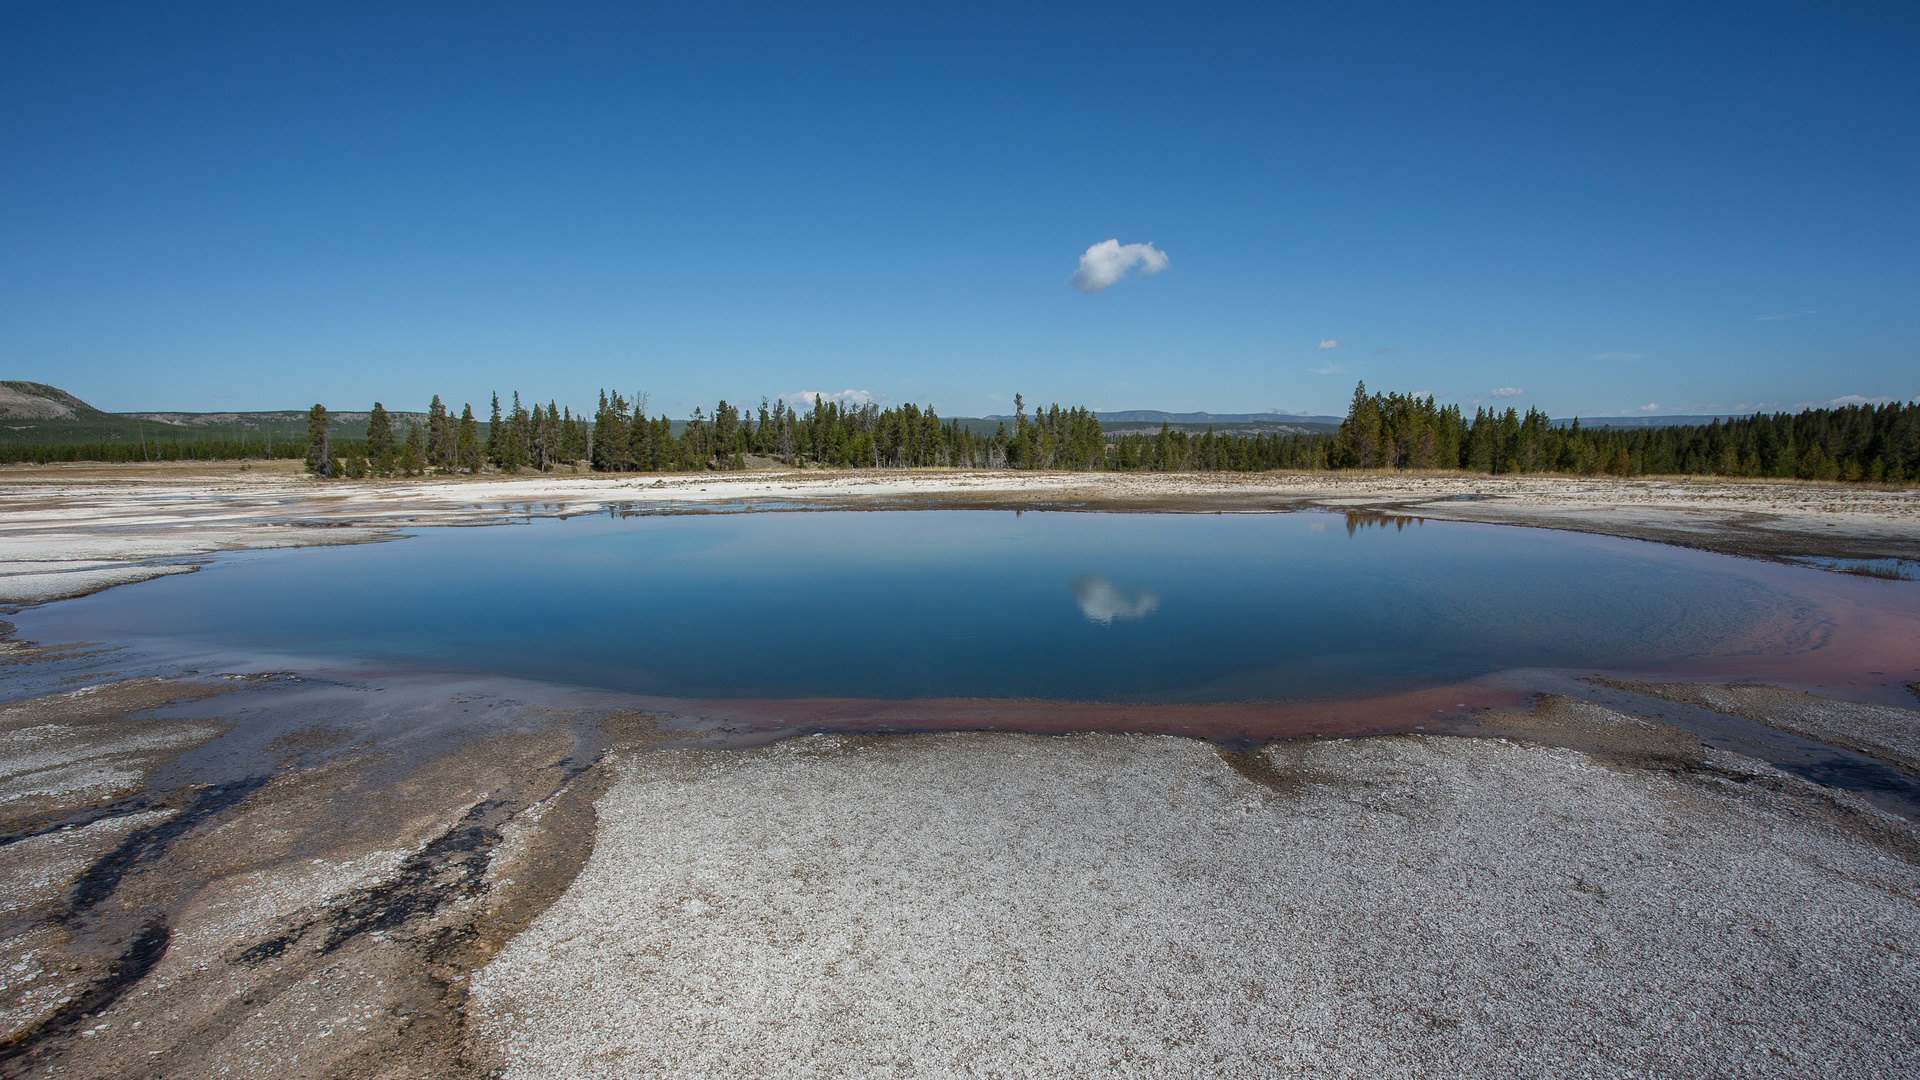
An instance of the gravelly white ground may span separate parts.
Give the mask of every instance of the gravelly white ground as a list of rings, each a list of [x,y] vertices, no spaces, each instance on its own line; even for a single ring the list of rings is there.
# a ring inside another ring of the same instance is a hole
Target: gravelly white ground
[[[1301,782],[1280,792],[1242,778],[1203,743],[1160,737],[947,735],[874,741],[815,737],[744,753],[677,751],[635,755],[599,806],[602,824],[591,860],[571,889],[475,977],[471,1017],[478,1061],[511,1077],[774,1076],[1896,1076],[1920,1063],[1920,870],[1802,814],[1804,796],[1608,770],[1575,752],[1479,740],[1409,737],[1309,744],[1272,759]]]

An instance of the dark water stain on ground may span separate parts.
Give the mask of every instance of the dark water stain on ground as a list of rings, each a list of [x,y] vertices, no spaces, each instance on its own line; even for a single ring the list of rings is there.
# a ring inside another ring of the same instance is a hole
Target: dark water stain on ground
[[[84,873],[69,892],[64,922],[74,924],[113,893],[127,874],[141,865],[157,861],[164,856],[172,843],[259,789],[270,777],[265,773],[202,789],[180,813],[161,823],[138,830],[128,837],[111,853],[99,860]]]
[[[1604,679],[1559,677],[1548,673],[1530,673],[1541,690],[1593,702],[1628,715],[1644,717],[1686,730],[1708,744],[1758,759],[1813,782],[1857,793],[1882,809],[1912,821],[1920,821],[1920,781],[1882,762],[1851,749],[1820,742],[1702,706],[1675,702],[1621,689]],[[1498,726],[1497,719],[1487,718],[1488,726]],[[1913,719],[1920,727],[1920,712]]]
[[[1273,753],[1262,753],[1263,746],[1248,740],[1215,743],[1215,751],[1223,762],[1247,779],[1282,796],[1289,796],[1297,792],[1303,784],[1298,769],[1282,769],[1271,760]],[[1292,748],[1283,743],[1273,745],[1272,749],[1282,755]]]
[[[70,999],[35,1026],[0,1047],[0,1075],[23,1075],[53,1046],[72,1038],[88,1018],[106,1010],[140,982],[164,955],[173,934],[162,911],[109,912],[97,918],[90,915],[115,894],[128,874],[161,860],[175,841],[206,824],[259,789],[269,778],[264,774],[199,790],[179,813],[157,824],[137,830],[81,874],[67,894],[65,910],[55,920],[70,932],[74,951],[108,951],[118,953]]]

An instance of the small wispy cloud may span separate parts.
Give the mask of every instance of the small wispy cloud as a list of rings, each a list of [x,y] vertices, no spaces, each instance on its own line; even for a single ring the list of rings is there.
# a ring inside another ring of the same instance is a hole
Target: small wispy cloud
[[[1656,401],[1639,407],[1633,411],[1646,412],[1650,413],[1659,411],[1662,407]]]
[[[1799,411],[1817,408],[1839,408],[1862,405],[1871,405],[1875,406],[1900,402],[1901,399],[1883,396],[1877,397],[1870,397],[1859,395],[1845,395],[1823,402],[1807,402],[1799,403],[1791,407],[1792,411]]]
[[[1758,316],[1755,321],[1777,321],[1796,318],[1821,313],[1823,309],[1800,309],[1795,311]]]
[[[1603,352],[1594,354],[1591,359],[1605,361],[1627,361],[1645,358],[1645,353],[1635,352]]]
[[[780,395],[780,399],[792,407],[803,412],[812,407],[816,397],[825,402],[836,402],[843,405],[862,406],[871,403],[875,400],[874,395],[865,390],[848,389],[838,392],[804,391]]]
[[[1322,366],[1308,369],[1310,373],[1325,375],[1336,374],[1345,370],[1338,364],[1332,362],[1328,362]]]
[[[1395,352],[1397,349],[1391,346],[1383,346],[1373,351],[1373,355],[1381,355]]]
[[[1139,267],[1139,276],[1151,276],[1169,268],[1170,260],[1166,253],[1155,248],[1151,242],[1122,244],[1116,238],[1094,244],[1081,256],[1078,267],[1069,280],[1072,285],[1084,293],[1092,294],[1104,291],[1120,281],[1135,267]]]
[[[1526,393],[1522,388],[1514,387],[1501,387],[1490,390],[1490,396],[1496,399],[1502,399],[1516,397]]]
[[[1337,349],[1346,343],[1338,339],[1330,339],[1321,339],[1317,347],[1319,350],[1326,350]]]

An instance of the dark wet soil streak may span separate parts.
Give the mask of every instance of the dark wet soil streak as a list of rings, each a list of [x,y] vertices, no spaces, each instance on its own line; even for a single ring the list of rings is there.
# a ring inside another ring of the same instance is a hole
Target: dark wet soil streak
[[[229,961],[255,970],[293,955],[304,960],[275,972],[214,1022],[235,1021],[309,975],[317,964],[360,943],[413,951],[421,986],[404,1016],[405,1026],[394,1040],[371,1040],[333,1075],[345,1076],[388,1072],[404,1061],[412,1076],[465,1077],[476,1075],[464,1055],[466,977],[570,886],[592,850],[594,803],[604,786],[598,755],[584,764],[568,761],[559,784],[535,798],[485,800],[472,807],[462,819],[404,861],[392,877],[357,891],[321,913],[230,955]],[[540,802],[550,802],[544,819],[550,826],[540,844],[542,857],[492,913],[475,918],[440,919],[452,903],[481,896],[489,887],[485,879],[511,820]],[[170,1064],[176,1070],[184,1063],[178,1053]]]
[[[1672,701],[1637,693],[1610,679],[1588,678],[1569,693],[1630,715],[1645,717],[1685,729],[1710,744],[1758,758],[1819,784],[1856,792],[1887,811],[1920,822],[1920,781],[1895,767],[1858,752],[1761,725],[1753,721],[1698,705]]]
[[[114,893],[127,874],[138,866],[159,860],[173,842],[256,791],[271,778],[263,774],[202,789],[187,808],[171,819],[133,833],[112,852],[100,859],[79,878],[67,897],[68,909],[62,921],[71,925]]]
[[[122,952],[109,965],[105,973],[39,1026],[0,1050],[0,1075],[11,1077],[28,1075],[38,1065],[46,1050],[70,1039],[87,1017],[109,1007],[142,980],[164,955],[171,939],[171,931],[164,921],[156,918],[142,925]]]
[[[328,956],[361,935],[396,931],[417,918],[432,916],[451,900],[473,898],[482,888],[482,880],[501,837],[500,828],[515,814],[526,808],[524,804],[502,800],[486,800],[473,807],[458,823],[403,862],[395,876],[360,892],[321,916],[246,948],[234,956],[235,961],[255,967],[282,955],[297,942],[317,932],[320,939],[315,953]]]
[[[172,932],[163,915],[148,913],[129,930],[127,916],[88,919],[90,913],[113,895],[130,872],[161,859],[173,843],[245,799],[270,779],[261,775],[200,789],[182,812],[166,821],[134,832],[111,852],[97,860],[80,876],[68,893],[65,910],[55,921],[68,927],[77,944],[107,950],[124,941],[105,970],[44,1021],[0,1047],[0,1076],[18,1076],[32,1070],[47,1049],[70,1038],[84,1019],[108,1008],[142,980],[165,954]],[[164,799],[141,800],[144,810],[163,805]],[[120,815],[100,814],[94,820]],[[119,814],[135,812],[122,807]]]
[[[1267,755],[1260,753],[1261,747],[1248,741],[1237,741],[1229,743],[1215,743],[1215,750],[1223,762],[1247,779],[1283,796],[1290,796],[1298,791],[1302,783],[1297,770],[1290,771],[1277,768]],[[1272,745],[1283,747],[1288,744],[1281,743]]]
[[[566,760],[558,784],[531,797],[485,799],[404,862],[393,876],[350,894],[317,915],[236,951],[227,961],[251,969],[264,969],[250,992],[225,1005],[206,1027],[217,1032],[237,1025],[249,1014],[355,945],[412,951],[419,983],[397,1039],[371,1040],[357,1056],[365,1071],[347,1063],[338,1076],[383,1070],[401,1059],[412,1063],[420,1076],[468,1076],[463,1049],[466,974],[488,958],[569,886],[591,851],[595,801],[604,785],[597,754],[586,762]],[[163,917],[148,913],[101,974],[59,1011],[0,1050],[0,1077],[24,1077],[53,1068],[89,1017],[99,1015],[141,982],[165,954],[172,934]],[[265,776],[203,790],[183,814],[137,833],[95,863],[71,890],[63,921],[82,936],[91,928],[88,914],[112,898],[127,875],[159,859],[174,841],[203,826],[262,787]],[[443,918],[451,904],[480,896],[490,888],[485,879],[510,821],[533,805],[546,801],[546,830],[525,880],[484,916]],[[188,1075],[201,1049],[188,1042],[152,1065],[172,1075]],[[126,921],[107,918],[103,930]]]

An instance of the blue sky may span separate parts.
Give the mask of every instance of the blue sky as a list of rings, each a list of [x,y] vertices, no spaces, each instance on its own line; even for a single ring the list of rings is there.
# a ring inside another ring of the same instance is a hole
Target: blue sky
[[[766,6],[18,4],[0,6],[0,377],[52,382],[108,410],[423,406],[431,393],[480,404],[493,389],[588,405],[600,386],[647,391],[657,412],[806,391],[859,391],[884,402],[930,402],[950,416],[1010,411],[1011,395],[1112,409],[1341,412],[1355,381],[1458,401],[1540,406],[1555,415],[1732,411],[1920,393],[1920,7],[1910,4],[1331,6]],[[1091,294],[1071,282],[1090,246],[1152,244],[1145,266]]]

